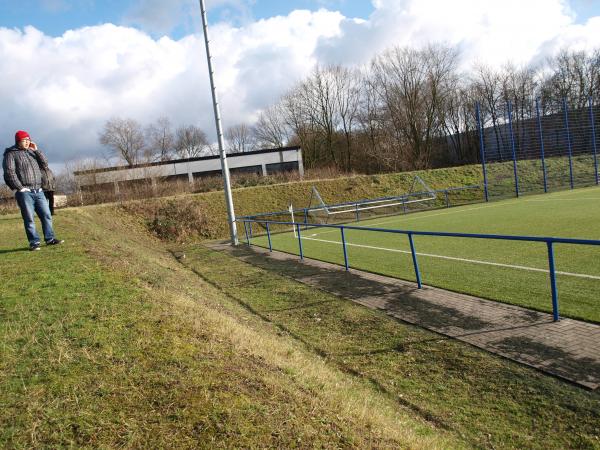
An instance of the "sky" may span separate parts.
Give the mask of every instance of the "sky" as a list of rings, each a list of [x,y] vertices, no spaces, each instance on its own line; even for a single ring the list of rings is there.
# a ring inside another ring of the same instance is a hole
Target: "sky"
[[[15,130],[25,129],[47,154],[53,168],[60,171],[65,163],[107,155],[98,138],[105,122],[112,117],[131,118],[147,125],[166,115],[174,126],[196,124],[206,131],[212,140],[216,137],[198,0],[0,0],[0,136],[5,147],[12,145]],[[477,62],[497,67],[510,61],[521,65],[543,60],[562,49],[589,50],[600,48],[600,0],[218,0],[206,0],[215,70],[224,128],[241,123],[253,124],[259,113],[310,72],[316,64],[364,65],[378,53],[394,45],[419,47],[435,41],[455,46],[460,50],[461,66],[466,69]]]

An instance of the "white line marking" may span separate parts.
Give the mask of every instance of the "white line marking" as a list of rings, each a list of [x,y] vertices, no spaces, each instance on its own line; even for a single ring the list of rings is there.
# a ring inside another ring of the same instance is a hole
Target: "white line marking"
[[[527,199],[524,201],[531,202],[546,202],[561,201],[565,201],[574,202],[582,200],[593,200],[597,201],[600,200],[600,197],[582,197],[580,198],[564,198],[542,199]]]
[[[448,260],[493,266],[531,271],[536,272],[549,273],[549,269],[543,269],[524,266],[514,265],[461,258],[417,252],[417,255]],[[359,244],[346,243],[347,246],[351,246],[370,249],[386,251],[398,253],[411,254],[410,251],[371,246]],[[559,271],[554,272],[561,275],[598,280],[600,280],[600,276]],[[339,245],[342,245],[342,242],[304,237],[303,239]]]

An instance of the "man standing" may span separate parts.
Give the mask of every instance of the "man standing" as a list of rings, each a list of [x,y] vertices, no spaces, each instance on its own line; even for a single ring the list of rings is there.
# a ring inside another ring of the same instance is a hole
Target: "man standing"
[[[47,159],[38,149],[36,144],[30,140],[30,136],[27,132],[20,130],[15,133],[15,145],[5,150],[3,160],[4,180],[8,187],[15,191],[16,200],[21,212],[27,237],[32,251],[40,250],[40,239],[35,226],[34,217],[34,211],[41,221],[45,241],[47,245],[56,245],[65,242],[55,238],[52,223],[52,218],[46,198],[42,189],[42,171],[49,169]]]

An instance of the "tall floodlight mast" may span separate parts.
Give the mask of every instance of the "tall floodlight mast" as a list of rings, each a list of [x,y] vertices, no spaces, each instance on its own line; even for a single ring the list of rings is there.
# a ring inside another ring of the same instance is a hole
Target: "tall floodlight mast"
[[[230,176],[224,146],[222,127],[217,94],[214,79],[214,73],[212,65],[212,61],[210,52],[206,11],[204,0],[200,0],[200,5],[205,43],[213,103],[221,164],[227,208],[229,226],[230,230],[231,244],[238,245],[238,240],[236,223],[230,181]]]

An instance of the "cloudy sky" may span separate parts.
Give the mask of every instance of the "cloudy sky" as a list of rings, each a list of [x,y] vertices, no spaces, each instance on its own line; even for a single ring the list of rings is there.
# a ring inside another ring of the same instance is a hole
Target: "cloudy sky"
[[[198,124],[214,139],[214,127],[198,0],[0,0],[0,135],[5,147],[12,145],[15,129],[26,129],[47,153],[54,169],[60,169],[65,162],[106,154],[97,137],[107,119],[114,117],[133,118],[147,125],[161,116],[169,117],[173,125]],[[420,46],[430,42],[442,42],[459,47],[464,68],[476,62],[499,66],[509,60],[521,64],[541,60],[562,48],[589,50],[600,47],[600,0],[206,0],[210,25],[211,42],[224,127],[242,122],[253,123],[258,113],[309,72],[315,64],[340,63],[350,65],[366,63],[377,53],[393,45]]]

